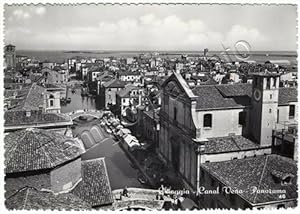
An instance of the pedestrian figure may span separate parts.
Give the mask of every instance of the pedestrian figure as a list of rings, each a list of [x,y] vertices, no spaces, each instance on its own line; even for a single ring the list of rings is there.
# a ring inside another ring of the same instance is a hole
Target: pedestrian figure
[[[164,185],[162,183],[161,186],[159,188],[160,191],[164,193],[165,189]]]
[[[159,186],[158,196],[158,200],[163,200],[164,199],[165,191],[165,187],[161,184],[160,188]]]
[[[123,196],[128,197],[129,197],[128,190],[127,191],[127,187],[126,185],[124,189],[123,190],[123,194],[122,192]]]

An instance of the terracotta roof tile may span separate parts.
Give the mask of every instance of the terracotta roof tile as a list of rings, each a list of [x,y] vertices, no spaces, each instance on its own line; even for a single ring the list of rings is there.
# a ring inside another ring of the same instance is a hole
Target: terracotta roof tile
[[[236,97],[224,97],[218,88],[214,85],[207,85],[205,86],[197,86],[193,89],[192,90],[195,95],[199,97],[195,98],[197,99],[197,107],[196,105],[197,110],[211,109],[234,108],[243,108],[250,105],[250,99],[248,96]]]
[[[297,169],[296,162],[290,159],[277,155],[265,155],[254,157],[221,162],[205,163],[200,166],[205,170],[206,170],[228,187],[232,189],[242,190],[241,197],[242,197],[251,203],[264,203],[268,202],[292,199],[297,199]],[[291,184],[287,185],[282,185],[281,182],[277,182],[272,174],[273,170],[279,171],[286,174],[290,174],[294,175]],[[277,192],[278,193],[262,192],[258,194],[253,191],[253,187],[256,187],[260,190],[280,190],[285,191],[285,197],[283,200],[279,196],[283,193]]]
[[[43,110],[31,110],[30,112],[31,116],[26,116],[26,112],[25,110],[21,110],[15,111],[16,110],[12,110],[10,111],[6,111],[4,114],[4,121],[5,119],[4,126],[7,127],[16,126],[29,125],[33,125],[46,124],[64,122],[69,122],[72,120],[68,118],[61,114],[51,113],[45,113],[41,111]]]
[[[31,187],[25,187],[20,190],[15,194],[6,199],[5,203],[6,207],[10,210],[16,209],[17,210],[49,210],[47,209],[56,210],[83,210],[92,209],[89,205],[74,194],[66,193],[55,195],[50,192],[41,191]]]
[[[252,95],[252,84],[248,84],[246,83],[244,84],[231,84],[233,85],[225,84],[217,85],[216,87],[224,97],[231,97],[244,96],[248,96],[250,99]]]
[[[46,91],[46,89],[41,86],[40,86],[35,83],[33,83],[30,88],[28,85],[12,85],[13,90],[21,90],[24,92],[19,92],[22,94],[23,98],[23,100],[20,100],[19,103],[18,107],[14,108],[16,110],[38,110],[40,106],[44,104],[44,100],[43,95]],[[9,93],[11,92],[6,92]]]
[[[73,193],[90,204],[94,207],[99,206],[110,204],[113,202],[113,199],[110,185],[106,167],[105,162],[103,158],[88,160],[82,162],[82,181],[76,186],[72,192]]]
[[[207,142],[205,142],[205,152],[206,154],[213,153],[218,153],[234,151],[238,151],[250,149],[258,149],[259,147],[257,144],[242,136],[228,136],[226,137],[222,137],[210,138],[209,137]]]
[[[197,96],[197,109],[200,110],[212,109],[233,108],[243,108],[251,105],[252,89],[252,85],[246,83],[244,84],[237,84],[207,85],[208,86],[203,85],[197,86],[192,89],[193,93]],[[297,102],[297,88],[279,88],[279,92],[278,105],[286,105],[290,102]]]
[[[4,184],[5,190],[5,198],[8,198],[19,190],[27,186],[33,187],[40,190],[41,189],[49,189],[50,191],[51,187],[50,172],[44,172],[36,174],[28,175],[23,175],[26,174],[22,172],[23,176],[19,175],[15,176],[11,174],[6,174],[5,179],[5,186]]]
[[[297,97],[298,91],[297,93],[297,88],[293,87],[288,87],[290,88],[279,88],[279,105],[285,105],[289,103],[290,102],[296,102],[298,101]]]
[[[4,140],[5,146],[5,173],[13,173],[53,168],[64,163],[68,161],[76,158],[80,156],[82,151],[79,145],[74,141],[70,138],[65,137],[58,134],[54,132],[38,129],[29,129],[13,132],[5,136]]]

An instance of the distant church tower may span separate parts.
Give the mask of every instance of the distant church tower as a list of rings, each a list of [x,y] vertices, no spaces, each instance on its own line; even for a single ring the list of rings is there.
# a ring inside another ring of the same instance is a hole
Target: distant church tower
[[[250,120],[251,134],[254,140],[262,146],[272,146],[272,131],[275,127],[277,120],[278,99],[279,91],[279,79],[280,75],[275,73],[266,72],[264,73],[258,73],[253,75],[253,79],[252,88],[253,86],[252,95],[252,107],[250,115]]]
[[[14,45],[8,44],[10,45],[5,46],[4,51],[5,62],[7,67],[7,68],[12,69],[14,69],[16,66],[16,50]]]

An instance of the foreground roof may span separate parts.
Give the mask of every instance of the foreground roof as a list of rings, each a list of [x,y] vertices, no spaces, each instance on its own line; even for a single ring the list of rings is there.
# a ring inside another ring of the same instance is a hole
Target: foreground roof
[[[24,130],[13,132],[5,136],[4,140],[5,154],[4,152],[5,160],[5,173],[14,173],[53,168],[80,156],[82,151],[79,144],[72,139],[54,132],[38,129],[27,129]]]
[[[94,207],[101,206],[113,203],[113,199],[110,185],[104,158],[100,158],[96,159],[88,160],[82,162],[82,180],[71,192],[76,195]]]
[[[10,210],[16,209],[17,210],[35,210],[39,209],[46,210],[50,209],[53,210],[84,210],[91,209],[88,203],[85,202],[75,195],[74,194],[66,193],[55,195],[53,193],[49,192],[42,191],[32,187],[24,187],[14,194],[5,200],[6,207]]]
[[[200,166],[207,171],[225,185],[234,190],[241,190],[240,196],[249,202],[253,204],[272,202],[283,200],[296,199],[297,197],[297,169],[296,162],[291,159],[276,155],[262,155],[262,156],[219,162],[205,163]],[[280,198],[281,192],[273,192],[271,193],[267,191],[258,193],[252,189],[256,188],[260,190],[278,190],[285,191],[285,199]],[[292,180],[291,184],[283,185],[275,179],[283,179],[286,176],[291,176]]]

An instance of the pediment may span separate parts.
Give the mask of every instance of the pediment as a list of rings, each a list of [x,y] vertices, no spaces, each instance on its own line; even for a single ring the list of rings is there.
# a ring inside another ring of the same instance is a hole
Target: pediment
[[[174,81],[169,81],[165,87],[166,92],[170,94],[172,97],[176,97],[185,92],[178,86],[178,84]]]
[[[186,99],[194,99],[198,96],[195,96],[189,87],[186,82],[181,75],[174,72],[162,85],[162,89],[172,97],[180,97]]]

